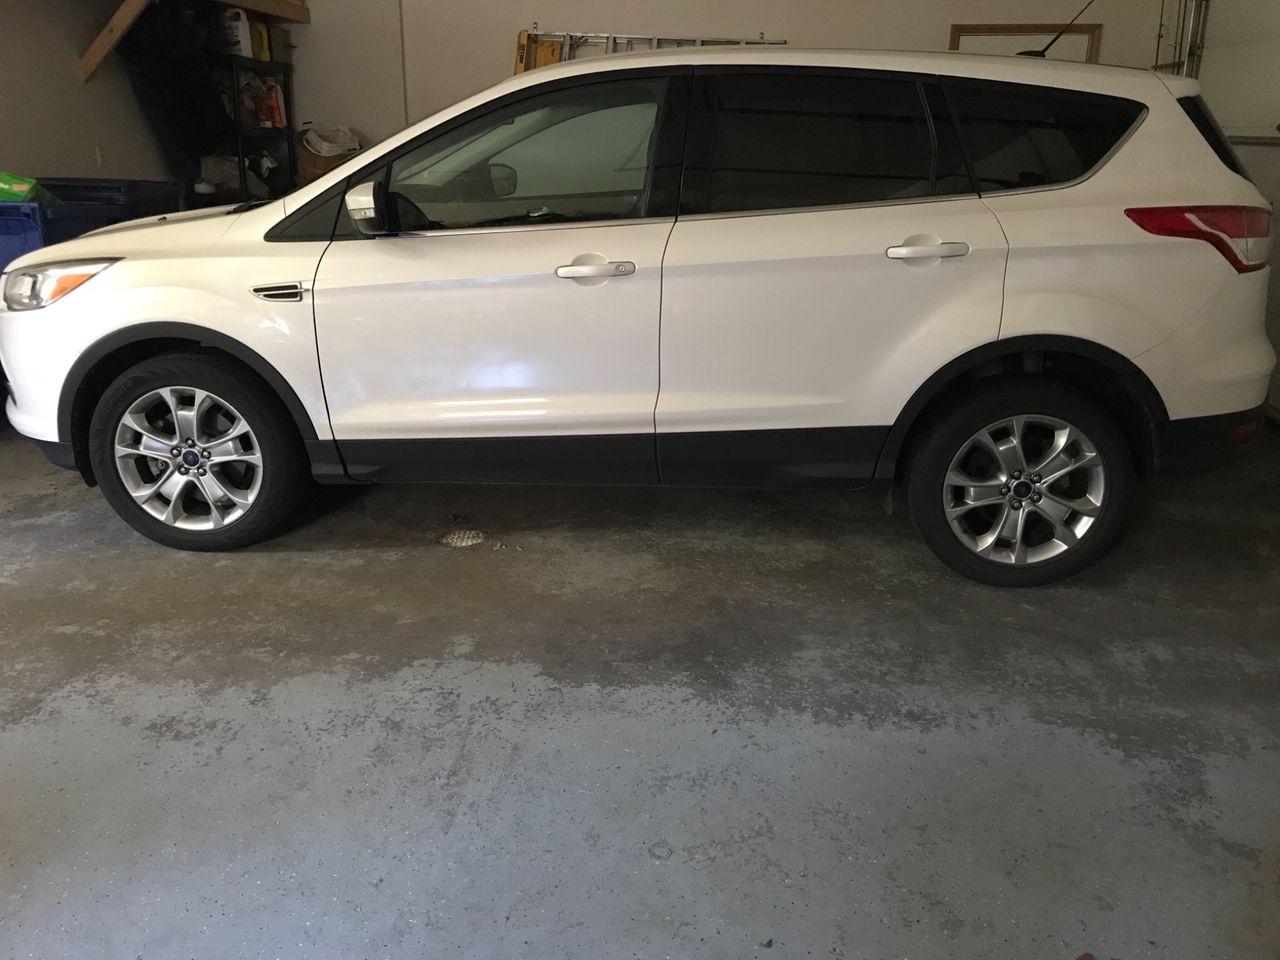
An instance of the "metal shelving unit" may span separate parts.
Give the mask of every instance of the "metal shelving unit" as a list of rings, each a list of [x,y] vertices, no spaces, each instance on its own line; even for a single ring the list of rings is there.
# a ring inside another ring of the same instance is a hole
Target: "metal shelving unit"
[[[265,151],[286,160],[266,183],[270,197],[282,196],[297,186],[296,130],[294,126],[293,65],[285,62],[259,60],[243,56],[224,54],[218,58],[229,69],[232,118],[236,132],[236,152],[240,171],[239,200],[255,199],[249,192],[246,160]],[[252,119],[245,116],[240,95],[242,79],[248,72],[275,79],[281,89],[284,101],[285,125],[281,127],[260,127],[252,125]]]

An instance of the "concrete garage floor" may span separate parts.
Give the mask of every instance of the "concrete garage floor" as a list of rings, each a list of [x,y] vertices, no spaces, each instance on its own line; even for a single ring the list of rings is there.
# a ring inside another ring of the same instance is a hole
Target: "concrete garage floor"
[[[935,564],[901,515],[885,517],[879,497],[716,492],[383,488],[327,492],[306,524],[263,548],[221,557],[171,553],[137,537],[73,476],[53,468],[5,426],[0,446],[0,954],[16,957],[380,958],[847,957],[853,958],[1276,959],[1280,952],[1280,442],[1271,435],[1235,470],[1144,486],[1143,517],[1118,553],[1071,584],[1032,592],[998,592],[955,578]],[[434,542],[459,513],[493,537],[487,546],[453,551]]]

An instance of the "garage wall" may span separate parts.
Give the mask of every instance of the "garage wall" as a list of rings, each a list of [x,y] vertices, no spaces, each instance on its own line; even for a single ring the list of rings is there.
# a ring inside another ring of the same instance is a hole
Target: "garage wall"
[[[0,129],[0,169],[21,175],[169,179],[163,158],[138,106],[121,61],[112,55],[86,85],[80,79],[78,58],[118,4],[118,0],[46,0],[40,3],[6,1],[0,18],[4,52],[0,56]],[[98,163],[95,148],[101,147],[102,163]]]
[[[1210,9],[1200,79],[1205,96],[1225,130],[1234,137],[1265,138],[1272,142],[1267,145],[1237,145],[1237,150],[1263,193],[1280,209],[1280,79],[1280,5],[1274,0],[1214,0]],[[1269,320],[1271,339],[1280,352],[1280,268],[1272,268]],[[1276,373],[1272,388],[1272,403],[1280,403],[1280,370]],[[1280,216],[1273,222],[1273,234],[1280,235]]]
[[[300,119],[353,125],[377,139],[512,74],[516,32],[537,22],[541,28],[599,32],[732,37],[765,35],[797,46],[937,50],[948,48],[951,22],[1064,22],[1076,13],[1084,0],[967,0],[962,6],[951,0],[709,0],[650,0],[640,3],[617,0],[490,0],[458,4],[441,0],[363,0],[356,16],[346,0],[311,0],[312,26],[297,31],[297,97]],[[1104,23],[1103,59],[1110,63],[1150,67],[1154,60],[1161,0],[1097,0],[1084,19]],[[405,59],[401,56],[400,10],[403,14]]]
[[[353,128],[369,146],[402,129],[406,125],[399,0],[363,0],[357,5],[348,0],[309,0],[312,24],[290,28],[295,48],[295,103],[298,122],[324,126],[343,125]]]
[[[760,34],[801,47],[852,47],[909,50],[946,50],[954,23],[1021,23],[1069,20],[1082,6],[1074,0],[943,0],[795,0],[738,0],[712,3],[683,0],[649,0],[643,4],[618,0],[486,0],[482,3],[442,3],[437,0],[404,0],[410,117],[419,118],[511,74],[517,31],[537,21],[541,29],[696,36],[753,37]],[[1160,0],[1098,0],[1084,18],[1103,25],[1102,57],[1109,63],[1151,66],[1160,14]]]
[[[1199,79],[1205,94],[1220,122],[1230,135],[1275,137],[1280,119],[1280,4],[1273,0],[1215,0],[1211,4]]]
[[[1272,229],[1273,237],[1280,237],[1280,141],[1275,145],[1237,145],[1236,149],[1253,179],[1274,206]],[[1268,329],[1273,344],[1280,355],[1280,265],[1275,258],[1280,257],[1280,244],[1277,244],[1271,272]],[[1270,402],[1280,409],[1280,367],[1273,376]]]

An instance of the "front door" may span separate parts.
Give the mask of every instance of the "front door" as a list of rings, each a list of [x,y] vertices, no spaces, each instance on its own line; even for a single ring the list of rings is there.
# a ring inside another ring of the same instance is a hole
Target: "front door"
[[[372,479],[646,482],[656,479],[652,417],[658,389],[658,338],[662,255],[673,224],[680,139],[687,88],[681,78],[632,71],[542,85],[491,104],[419,142],[367,175],[384,180],[397,236],[336,239],[321,260],[314,287],[319,356],[334,435],[351,474]]]
[[[656,416],[662,482],[782,485],[852,485],[870,478],[889,428],[914,391],[949,360],[998,336],[1007,245],[997,219],[973,191],[940,89],[933,78],[834,70],[741,68],[703,72],[695,83],[682,211],[665,254],[662,315],[662,384]]]

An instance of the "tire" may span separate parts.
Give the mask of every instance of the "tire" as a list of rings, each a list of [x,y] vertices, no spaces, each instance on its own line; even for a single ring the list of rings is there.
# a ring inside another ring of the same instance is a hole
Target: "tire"
[[[142,534],[162,545],[188,551],[234,550],[266,539],[290,516],[306,484],[306,457],[290,415],[268,388],[233,362],[192,352],[153,357],[125,371],[105,391],[94,410],[89,433],[89,451],[94,473],[107,500],[123,519]]]
[[[1020,377],[980,385],[919,425],[908,468],[907,497],[912,519],[927,545],[949,568],[987,585],[1014,587],[1042,585],[1068,577],[1091,565],[1116,543],[1129,517],[1135,483],[1132,451],[1120,428],[1104,409],[1081,392],[1053,381]],[[1022,439],[1014,443],[1015,428]]]

